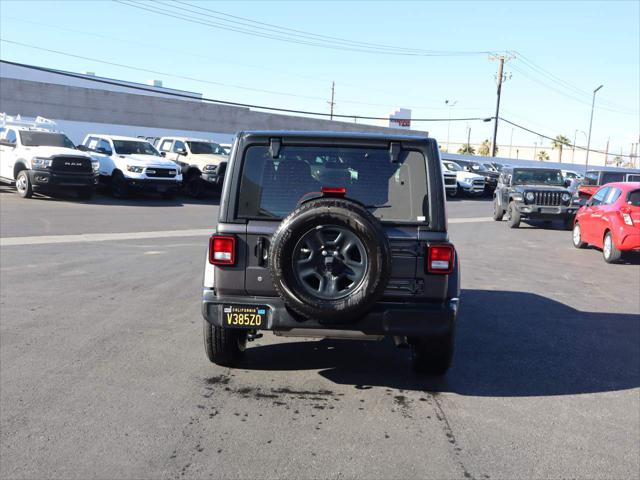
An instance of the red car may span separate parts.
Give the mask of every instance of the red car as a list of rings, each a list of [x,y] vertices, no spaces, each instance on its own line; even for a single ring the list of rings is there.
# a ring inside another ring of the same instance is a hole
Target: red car
[[[573,243],[576,248],[583,248],[589,244],[602,249],[604,258],[607,263],[612,263],[620,259],[623,252],[634,250],[640,251],[640,182],[620,182],[616,183],[609,183],[599,188],[585,205],[579,209],[574,220],[573,235]]]

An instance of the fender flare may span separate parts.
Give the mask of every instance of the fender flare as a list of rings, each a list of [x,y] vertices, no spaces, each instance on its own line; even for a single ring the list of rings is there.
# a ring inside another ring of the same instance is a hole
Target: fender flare
[[[189,177],[194,176],[200,177],[202,175],[202,171],[197,167],[192,165],[184,167],[183,168],[182,170],[183,180],[185,180]]]
[[[27,165],[27,164],[26,160],[21,158],[21,159],[16,160],[14,164],[13,171],[13,176],[14,180],[16,179],[19,172],[23,170],[30,170],[30,169]]]

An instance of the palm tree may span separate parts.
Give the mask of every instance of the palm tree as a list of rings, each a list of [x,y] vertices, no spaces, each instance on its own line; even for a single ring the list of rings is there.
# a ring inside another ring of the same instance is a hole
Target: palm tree
[[[485,139],[480,146],[478,150],[478,154],[482,156],[489,156],[490,152],[490,141],[487,139]]]
[[[537,159],[543,161],[549,160],[549,155],[543,150],[542,150],[537,153]]]
[[[562,135],[557,135],[553,141],[552,142],[552,148],[555,149],[559,149],[559,161],[561,164],[562,160],[563,146],[567,146],[571,144],[568,138]]]
[[[475,151],[474,147],[468,144],[464,144],[458,149],[457,153],[462,154],[470,155],[474,155]]]

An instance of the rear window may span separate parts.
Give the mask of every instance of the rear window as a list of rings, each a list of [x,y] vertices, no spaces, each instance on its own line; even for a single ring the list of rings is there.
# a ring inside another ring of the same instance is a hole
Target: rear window
[[[639,207],[640,207],[640,190],[636,190],[629,192],[627,199],[627,203],[634,206]]]
[[[277,159],[272,157],[268,146],[252,146],[245,151],[239,195],[238,217],[253,219],[281,219],[293,210],[308,195],[318,194],[322,187],[346,188],[346,197],[363,203],[379,220],[401,222],[425,222],[428,218],[428,207],[426,161],[422,153],[411,151],[401,151],[397,163],[391,163],[388,149],[344,147],[317,147],[283,146]]]

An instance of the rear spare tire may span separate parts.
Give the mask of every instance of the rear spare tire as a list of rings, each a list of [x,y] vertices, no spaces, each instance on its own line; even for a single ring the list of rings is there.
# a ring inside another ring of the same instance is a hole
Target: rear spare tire
[[[339,198],[321,198],[305,202],[283,220],[272,239],[269,257],[269,267],[276,290],[290,309],[304,317],[327,323],[343,323],[356,320],[370,310],[383,293],[391,273],[391,257],[388,239],[378,220],[359,203]]]

